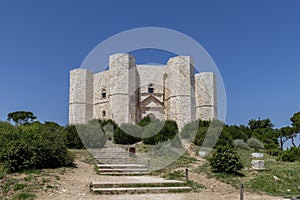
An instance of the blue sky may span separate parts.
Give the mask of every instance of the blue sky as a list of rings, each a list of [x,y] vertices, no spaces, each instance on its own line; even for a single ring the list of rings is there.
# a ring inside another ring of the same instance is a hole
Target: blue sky
[[[196,40],[206,49],[217,65],[224,81],[227,97],[227,111],[226,122],[230,124],[246,124],[251,118],[270,118],[277,127],[285,126],[290,124],[289,118],[296,112],[300,111],[299,75],[300,71],[300,1],[294,0],[264,0],[234,1],[230,0],[184,1],[133,1],[107,1],[59,1],[55,0],[47,1],[27,1],[1,0],[0,5],[0,78],[1,91],[0,106],[0,120],[5,120],[8,113],[17,110],[29,110],[34,112],[40,121],[53,120],[63,125],[68,123],[68,100],[69,70],[79,66],[90,51],[102,41],[115,34],[129,29],[141,27],[162,27],[176,30],[185,34]],[[156,57],[141,56],[140,60],[153,63],[158,62],[164,63],[166,58],[157,54],[152,54]]]

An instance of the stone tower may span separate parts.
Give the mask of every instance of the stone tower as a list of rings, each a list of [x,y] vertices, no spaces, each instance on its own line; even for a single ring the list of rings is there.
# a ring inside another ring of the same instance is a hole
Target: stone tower
[[[85,123],[92,119],[93,117],[93,74],[89,71],[85,69],[75,69],[70,72],[70,88],[69,111],[69,123],[72,124]]]
[[[190,56],[176,56],[178,57],[170,58],[167,64],[167,72],[165,76],[166,90],[165,98],[166,104],[167,114],[167,119],[175,120],[177,123],[179,128],[181,128],[187,123],[195,120],[195,97],[194,93],[195,87],[195,82],[194,67],[193,62]]]
[[[215,75],[211,72],[201,72],[203,73],[195,74],[195,92],[196,112],[196,117],[197,119],[208,120],[215,119],[217,115],[217,103],[216,84],[216,80]]]
[[[138,119],[138,103],[139,93],[138,89],[139,87],[138,80],[139,80],[136,66],[134,57],[128,54],[119,53],[109,56],[110,81],[109,108],[111,115],[111,119],[112,119],[119,123],[135,123]]]

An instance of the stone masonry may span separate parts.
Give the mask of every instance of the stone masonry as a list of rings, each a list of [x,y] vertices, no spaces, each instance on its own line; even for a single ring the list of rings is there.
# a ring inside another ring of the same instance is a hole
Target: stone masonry
[[[180,131],[185,124],[197,119],[208,120],[217,118],[216,78],[212,72],[194,73],[194,65],[191,56],[179,56],[170,58],[166,65],[162,66],[152,65],[137,65],[133,56],[123,53],[114,54],[109,57],[109,69],[105,71],[94,74],[86,69],[79,68],[70,71],[69,124],[76,124],[85,123],[92,119],[111,119],[119,124],[126,123],[136,123],[146,116],[154,117],[160,120],[176,120]]]

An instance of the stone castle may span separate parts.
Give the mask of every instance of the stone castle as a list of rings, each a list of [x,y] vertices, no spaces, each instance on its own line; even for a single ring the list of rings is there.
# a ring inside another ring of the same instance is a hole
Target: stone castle
[[[195,73],[192,58],[188,56],[178,56],[169,59],[166,65],[161,66],[157,65],[137,65],[133,56],[123,53],[114,54],[109,57],[109,69],[95,74],[85,69],[80,68],[71,70],[70,75],[69,124],[76,124],[85,123],[92,119],[111,119],[120,125],[123,123],[136,123],[146,116],[154,117],[160,120],[175,120],[180,130],[185,124],[197,119],[208,120],[217,118],[216,85],[216,79],[212,72]]]

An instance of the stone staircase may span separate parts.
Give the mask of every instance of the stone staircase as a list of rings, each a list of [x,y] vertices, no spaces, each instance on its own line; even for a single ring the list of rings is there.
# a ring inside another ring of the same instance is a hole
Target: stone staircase
[[[149,174],[149,171],[147,165],[137,162],[141,162],[133,156],[130,156],[128,152],[124,149],[115,147],[108,147],[110,148],[106,148],[95,150],[94,150],[93,154],[98,164],[97,163],[98,173],[100,175],[142,175]]]
[[[183,181],[170,180],[166,180],[155,177],[140,177],[140,180],[132,182],[128,182],[125,180],[118,182],[92,182],[90,186],[92,192],[96,194],[121,194],[128,193],[132,194],[151,193],[166,193],[173,192],[171,193],[178,192],[188,192],[192,190],[190,187],[187,187],[185,182]]]
[[[158,177],[146,176],[145,175],[149,174],[148,161],[142,159],[138,159],[134,156],[130,156],[129,153],[125,149],[116,147],[108,147],[101,149],[93,150],[92,155],[93,154],[96,161],[97,171],[98,175],[105,176],[105,178],[103,177],[104,182],[91,182],[90,187],[91,191],[96,194],[122,194],[157,193],[182,192],[188,192],[192,190],[190,187],[187,187],[186,182],[182,181],[172,180],[166,180]]]

